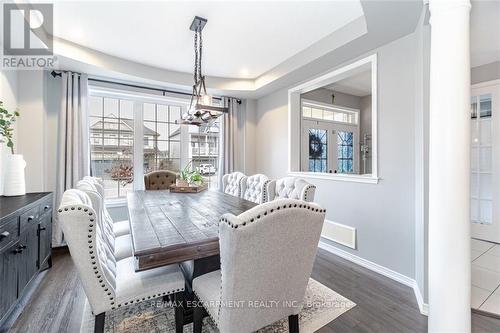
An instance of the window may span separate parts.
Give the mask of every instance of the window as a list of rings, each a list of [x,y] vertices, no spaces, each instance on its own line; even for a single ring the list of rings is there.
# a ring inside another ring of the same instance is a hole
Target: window
[[[105,185],[105,193],[107,197],[116,197],[125,196],[128,191],[132,190],[133,172],[133,139],[134,133],[133,102],[119,99],[91,96],[89,101],[90,115],[90,120],[89,124],[90,130],[91,165],[92,175],[103,178]]]
[[[337,137],[337,172],[342,173],[353,173],[353,132],[339,131]]]
[[[328,155],[327,130],[321,129],[316,129],[310,128],[308,137],[309,139],[309,172],[327,172],[328,164],[327,166]]]
[[[91,154],[91,171],[92,175],[103,179],[107,199],[124,198],[129,191],[143,188],[143,174],[157,170],[169,170],[178,172],[188,165],[190,169],[200,171],[210,187],[218,187],[218,176],[220,119],[206,126],[180,125],[181,115],[189,100],[172,102],[161,96],[146,97],[125,91],[117,93],[91,86],[89,100],[89,123]]]
[[[179,172],[181,167],[180,159],[181,155],[180,142],[181,140],[179,120],[181,115],[181,107],[172,105],[145,103],[143,105],[143,121],[144,125],[143,129],[144,143],[143,153],[144,173],[148,173],[157,170],[169,170]]]
[[[321,103],[317,103],[305,100],[302,100],[302,116],[305,118],[338,122],[342,123],[351,124],[355,125],[358,124],[358,110],[350,110],[339,107],[331,106]]]
[[[188,131],[189,135],[190,149],[188,158],[191,163],[192,167],[200,172],[208,183],[211,188],[218,188],[218,175],[217,171],[219,163],[219,144],[220,122],[220,118],[217,118],[213,123],[200,126],[188,125]]]

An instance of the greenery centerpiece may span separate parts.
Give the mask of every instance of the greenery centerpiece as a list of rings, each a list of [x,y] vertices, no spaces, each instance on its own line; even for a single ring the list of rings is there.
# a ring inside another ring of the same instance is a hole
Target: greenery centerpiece
[[[1,138],[0,142],[5,143],[10,150],[11,154],[6,155],[4,178],[0,180],[0,194],[7,196],[16,196],[26,194],[25,177],[24,170],[26,166],[26,162],[24,160],[23,155],[15,154],[14,147],[14,142],[13,138],[14,134],[14,125],[17,119],[20,115],[18,109],[11,111],[6,110],[2,101],[0,101],[0,134]]]
[[[192,165],[192,161],[190,161],[183,169],[180,173],[180,182],[177,183],[178,186],[199,186],[203,184],[204,180],[201,174],[194,168],[191,170]]]
[[[12,112],[10,112],[3,107],[3,103],[4,102],[0,101],[0,134],[3,138],[2,142],[6,142],[6,146],[10,148],[12,154],[14,154],[14,144],[13,139],[14,125],[16,118],[20,116],[18,109]]]

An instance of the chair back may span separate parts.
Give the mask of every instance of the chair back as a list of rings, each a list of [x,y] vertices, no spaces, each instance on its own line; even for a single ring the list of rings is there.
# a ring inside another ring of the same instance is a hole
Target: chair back
[[[89,176],[86,176],[82,179],[89,182],[94,186],[96,190],[100,195],[104,202],[105,199],[104,182],[102,178]],[[107,209],[105,204],[103,202],[103,214],[105,219],[111,222],[113,222],[113,220],[110,215]]]
[[[315,191],[316,187],[306,181],[306,180],[294,177],[285,177],[280,179],[271,181],[269,182],[267,187],[268,191],[268,201],[279,199],[293,199],[300,200],[308,202],[313,202],[314,200]]]
[[[69,250],[83,286],[90,305],[94,314],[98,314],[115,308],[116,272],[116,263],[111,250],[106,243],[102,241],[102,231],[100,225],[97,220],[97,214],[93,207],[90,199],[85,192],[75,189],[71,189],[64,192],[58,212],[58,218],[61,224]]]
[[[115,240],[113,228],[113,224],[112,220],[109,220],[107,215],[105,212],[105,208],[104,201],[97,189],[94,183],[85,178],[78,182],[76,188],[86,193],[91,201],[91,204],[95,211],[97,215],[97,223],[99,223],[101,227],[103,239],[102,240],[106,242],[112,251],[114,252],[115,246]]]
[[[222,180],[223,190],[224,193],[239,197],[240,197],[243,192],[243,187],[246,180],[246,176],[243,173],[239,172],[232,172],[234,173],[226,174],[224,175]]]
[[[105,199],[104,184],[104,182],[102,178],[90,176],[84,176],[82,180],[85,180],[91,183],[95,186],[97,190],[100,194],[103,199]]]
[[[267,201],[267,185],[269,182],[269,178],[262,174],[255,174],[247,177],[242,190],[242,197],[243,199],[251,201],[255,203],[260,204]]]
[[[242,302],[243,306],[219,306],[219,327],[221,332],[251,332],[286,317],[300,312],[311,272],[325,216],[325,210],[316,204],[296,200],[286,199],[261,204],[238,216],[226,214],[222,217],[219,227],[219,236],[221,263],[221,287],[220,298],[221,304],[237,301]],[[251,307],[254,301],[268,303],[272,307]]]
[[[171,185],[176,183],[177,174],[173,172],[166,170],[162,170],[158,171],[154,171],[150,173],[144,175],[145,190],[165,190],[169,189]]]

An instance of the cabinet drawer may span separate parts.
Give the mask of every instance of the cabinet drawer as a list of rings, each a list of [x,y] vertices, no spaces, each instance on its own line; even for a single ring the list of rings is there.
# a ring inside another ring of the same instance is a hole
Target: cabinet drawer
[[[16,215],[16,217],[9,220],[4,223],[0,227],[0,251],[10,244],[18,239],[19,233],[19,229],[18,218]]]
[[[39,214],[40,216],[51,211],[53,207],[53,205],[52,196],[49,196],[49,198],[42,201],[42,202],[39,207]]]
[[[30,209],[20,216],[20,233],[21,233],[32,224],[37,224],[39,215],[39,206]]]

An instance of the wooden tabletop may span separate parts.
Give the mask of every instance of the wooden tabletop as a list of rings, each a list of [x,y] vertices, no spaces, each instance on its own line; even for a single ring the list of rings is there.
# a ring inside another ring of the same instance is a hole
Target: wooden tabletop
[[[208,190],[198,193],[174,193],[166,191],[137,191],[129,193],[127,198],[134,255],[136,259],[136,271],[144,270],[174,263],[211,256],[219,253],[218,236],[218,221],[222,214],[229,213],[238,215],[255,206],[255,203],[217,191]]]

